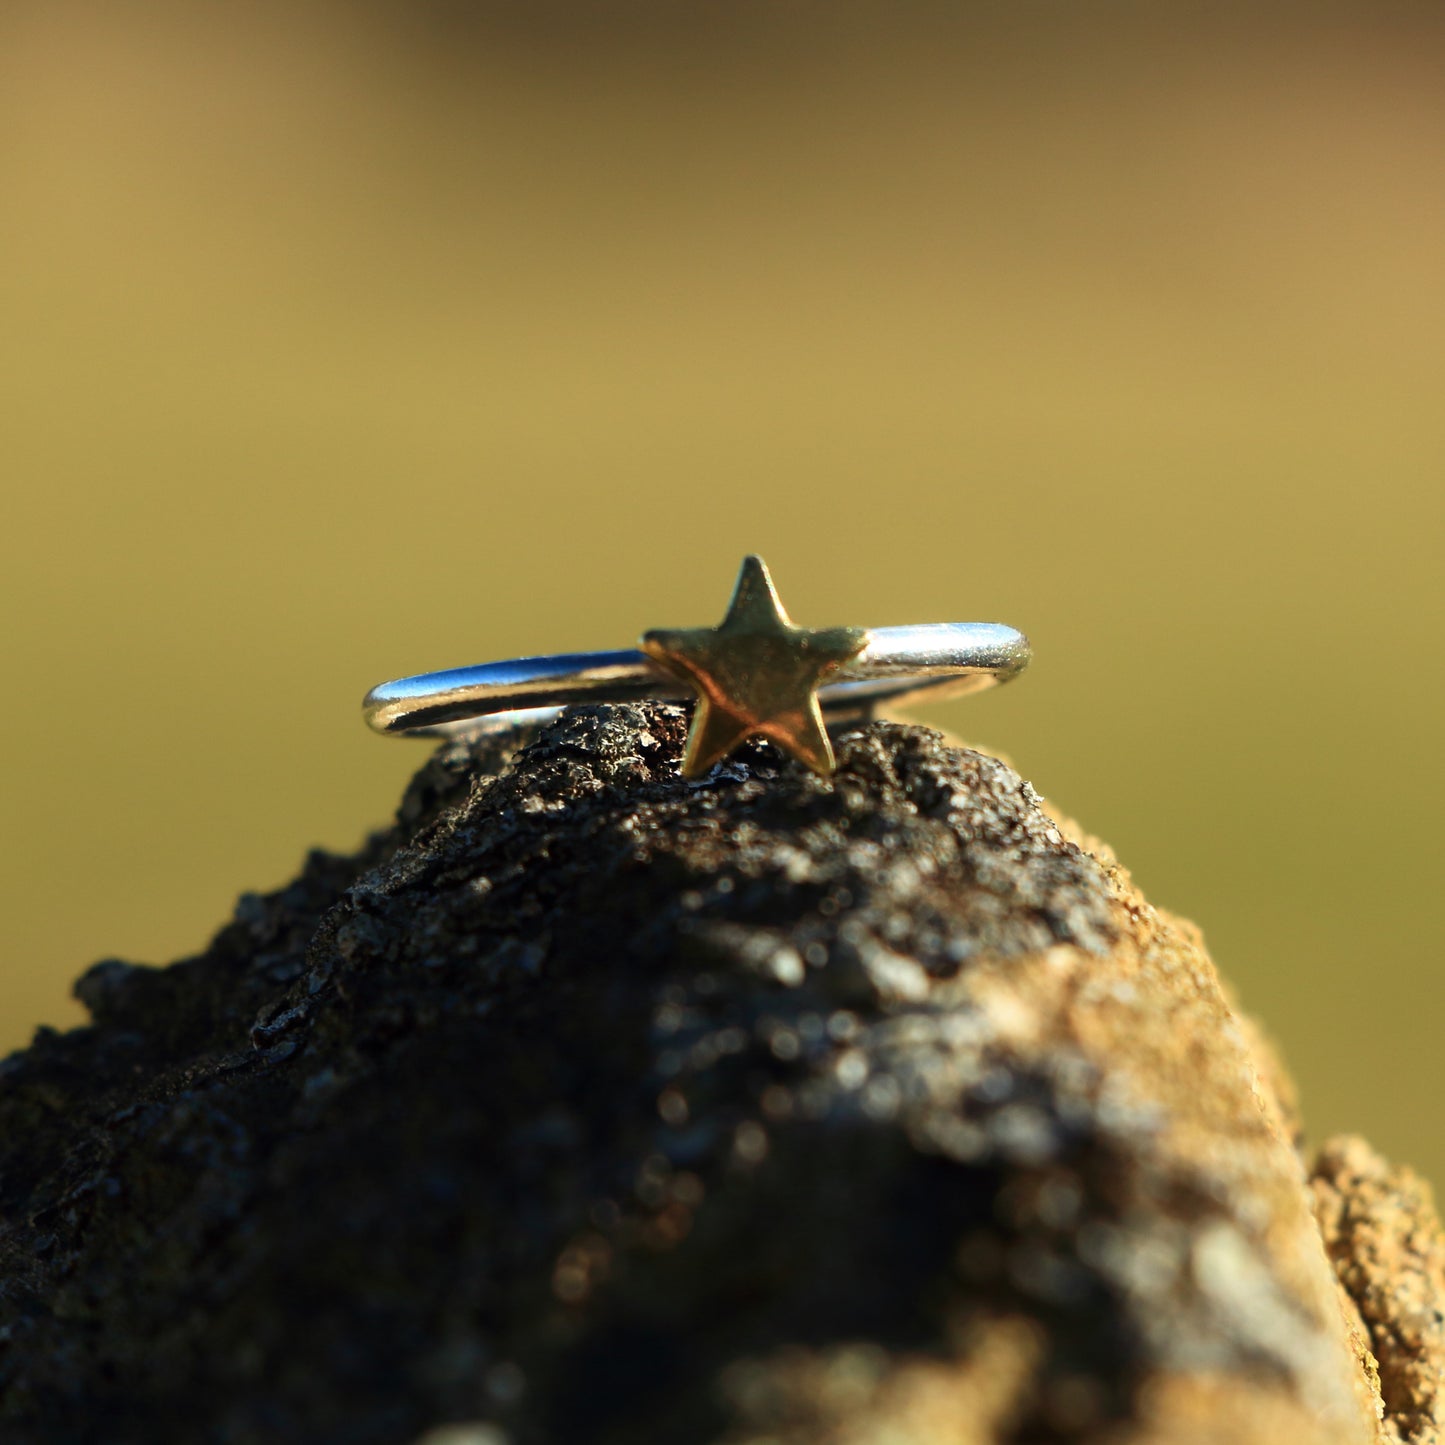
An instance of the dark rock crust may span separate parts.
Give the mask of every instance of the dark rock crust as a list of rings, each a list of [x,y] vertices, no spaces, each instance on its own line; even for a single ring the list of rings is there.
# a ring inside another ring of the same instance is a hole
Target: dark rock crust
[[[352,859],[313,853],[297,881],[270,896],[245,896],[206,954],[162,970],[104,962],[76,985],[95,1023],[65,1036],[46,1031],[0,1067],[0,1439],[141,1445],[188,1441],[393,1445],[447,1420],[489,1421],[514,1444],[810,1439],[786,1382],[809,1360],[835,1363],[865,1394],[883,1359],[964,1360],[998,1321],[1021,1321],[1026,1378],[998,1406],[998,1439],[1071,1440],[1134,1417],[1141,1379],[1172,1360],[1287,1382],[1305,1370],[1287,1348],[1235,1333],[1182,1260],[1205,1222],[1230,1220],[1208,1179],[1147,1165],[1133,1141],[1158,1128],[1111,1089],[1098,1055],[1062,1036],[1033,1051],[1009,1041],[1017,1022],[982,986],[1012,959],[1104,958],[1140,916],[1122,908],[1113,869],[1069,840],[1009,767],[919,729],[875,723],[839,738],[839,774],[825,783],[758,743],[695,785],[678,778],[685,712],[659,706],[575,709],[508,762],[494,743],[445,748],[413,780],[395,825]],[[1137,1280],[1117,1245],[1146,1216],[1159,1284]],[[1161,1289],[1170,1292],[1168,1328],[1149,1316]]]

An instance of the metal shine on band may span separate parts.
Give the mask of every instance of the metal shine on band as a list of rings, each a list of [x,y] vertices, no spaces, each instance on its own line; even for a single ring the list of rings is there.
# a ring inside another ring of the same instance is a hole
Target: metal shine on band
[[[383,683],[370,690],[363,703],[364,720],[379,733],[418,737],[467,735],[545,720],[570,704],[645,700],[689,701],[694,691],[643,652],[629,649],[521,658],[417,675]],[[1029,664],[1030,647],[1022,632],[996,623],[939,623],[869,629],[866,648],[818,691],[819,702],[832,721],[866,715],[875,705],[926,696],[931,699],[974,693],[1013,678]]]
[[[870,717],[879,703],[971,693],[1011,679],[1027,666],[1031,652],[1023,634],[995,623],[948,623],[868,629],[854,627],[804,628],[791,623],[760,557],[745,557],[726,616],[715,628],[654,629],[644,633],[638,650],[531,657],[403,678],[374,687],[364,701],[364,718],[376,730],[393,735],[446,736],[543,722],[564,707],[577,703],[697,699],[681,771],[696,779],[751,736],[764,737],[824,777],[836,766],[826,725]]]

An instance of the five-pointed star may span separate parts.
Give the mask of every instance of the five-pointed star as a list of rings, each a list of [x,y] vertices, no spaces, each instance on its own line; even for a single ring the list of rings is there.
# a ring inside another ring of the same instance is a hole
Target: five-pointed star
[[[684,777],[698,777],[751,736],[762,735],[825,777],[836,766],[816,695],[817,686],[865,648],[869,636],[864,628],[803,629],[790,623],[761,557],[745,557],[727,614],[717,628],[647,631],[639,645],[659,664],[694,687],[699,697],[682,766]]]

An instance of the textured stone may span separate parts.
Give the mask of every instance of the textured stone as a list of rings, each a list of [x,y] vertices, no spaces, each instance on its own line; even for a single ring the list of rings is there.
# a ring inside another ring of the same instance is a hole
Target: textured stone
[[[1393,1169],[1361,1139],[1346,1137],[1330,1141],[1320,1152],[1311,1181],[1323,1238],[1359,1327],[1354,1337],[1357,1354],[1366,1372],[1375,1372],[1386,1422],[1385,1438],[1415,1445],[1437,1445],[1445,1436],[1442,1388],[1445,1384],[1445,1243],[1429,1188],[1408,1169]]]
[[[314,853],[296,882],[268,897],[246,896],[205,954],[160,971],[107,961],[77,984],[93,1026],[38,1038],[0,1066],[0,1438],[10,1441],[398,1442],[920,1445],[969,1442],[1339,1442],[1434,1439],[1439,1237],[1416,1188],[1363,1154],[1329,1152],[1309,1192],[1283,1073],[1227,1000],[1195,929],[1149,907],[1105,849],[1052,816],[1008,766],[920,729],[875,723],[837,738],[839,773],[825,782],[758,743],[694,784],[678,777],[685,712],[660,706],[575,709],[510,760],[498,742],[444,748],[416,775],[393,826],[351,859]]]

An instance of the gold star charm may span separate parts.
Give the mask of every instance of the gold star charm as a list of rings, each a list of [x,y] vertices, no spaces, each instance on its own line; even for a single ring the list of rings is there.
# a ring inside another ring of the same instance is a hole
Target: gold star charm
[[[699,696],[681,769],[685,777],[698,778],[750,736],[763,736],[825,777],[836,765],[817,699],[817,686],[863,650],[869,640],[866,629],[841,627],[816,630],[797,627],[788,618],[761,557],[745,557],[727,613],[717,628],[648,631],[641,640],[640,648],[667,670],[692,685]]]

